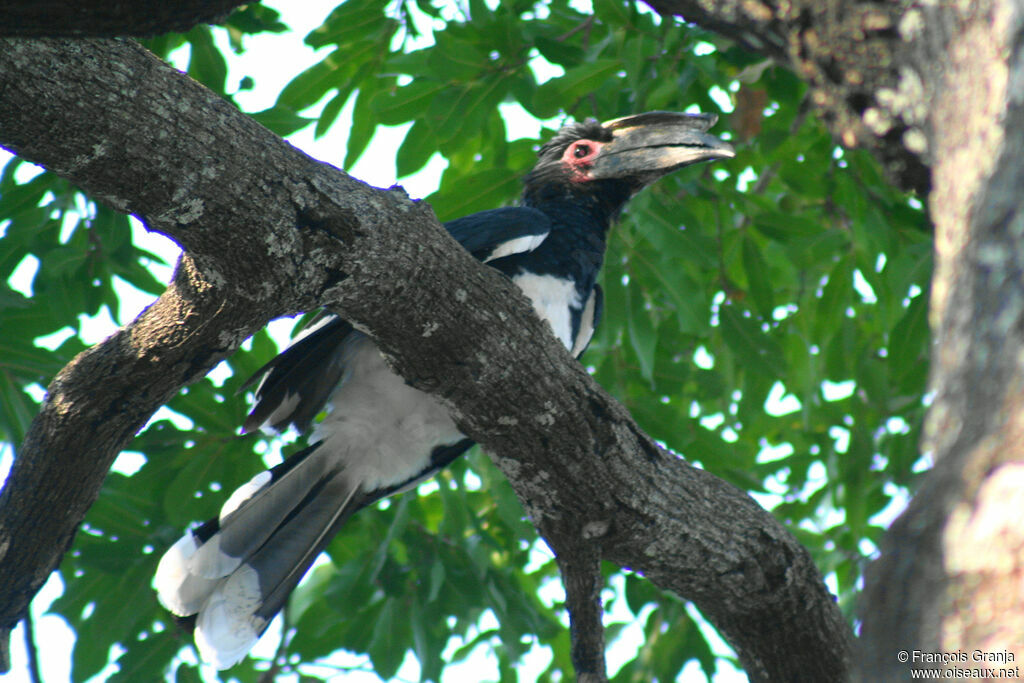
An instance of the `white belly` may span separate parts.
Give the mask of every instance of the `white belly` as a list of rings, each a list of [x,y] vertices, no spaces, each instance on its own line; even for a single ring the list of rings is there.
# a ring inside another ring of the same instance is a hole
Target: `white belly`
[[[335,392],[328,406],[328,414],[317,427],[312,440],[322,440],[331,451],[345,453],[346,472],[363,482],[363,490],[368,491],[404,483],[428,467],[432,448],[441,445],[451,445],[464,438],[442,405],[431,396],[407,385],[401,377],[392,372],[370,339],[362,338],[347,364],[352,370]]]
[[[574,282],[550,275],[520,274],[513,277],[513,281],[530,299],[537,314],[549,323],[556,336],[569,351],[573,348],[573,335],[570,308],[578,310],[582,304]]]

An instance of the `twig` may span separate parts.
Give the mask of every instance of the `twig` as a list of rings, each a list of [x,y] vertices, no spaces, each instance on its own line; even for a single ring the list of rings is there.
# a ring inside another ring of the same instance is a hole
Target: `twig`
[[[290,603],[286,603],[285,608],[281,611],[282,627],[281,638],[272,660],[271,666],[259,676],[258,683],[273,683],[281,672],[287,662],[287,648],[289,640],[289,607]]]
[[[781,162],[777,162],[762,170],[754,184],[747,189],[746,193],[752,195],[759,195],[763,193],[777,174],[781,166]],[[805,96],[798,106],[798,110],[789,128],[789,136],[795,136],[804,123],[811,110],[809,99]],[[750,213],[745,213],[736,228],[744,230],[751,222]]]
[[[590,15],[585,19],[567,32],[553,39],[557,42],[563,42],[577,33],[581,31],[587,31],[585,43],[589,41],[589,34],[594,22],[594,16]]]
[[[31,612],[27,612],[23,620],[23,624],[25,644],[28,660],[29,677],[32,683],[42,683],[42,679],[39,668],[38,653],[34,637],[34,625]]]
[[[571,656],[578,681],[582,683],[601,683],[607,681],[604,651],[603,609],[600,597],[603,581],[600,570],[600,547],[598,543],[584,539],[570,548],[563,547],[556,549],[555,556],[561,572],[566,594],[566,606],[570,616]]]
[[[0,628],[0,673],[6,673],[11,670],[10,653],[10,638],[12,629],[8,627]]]

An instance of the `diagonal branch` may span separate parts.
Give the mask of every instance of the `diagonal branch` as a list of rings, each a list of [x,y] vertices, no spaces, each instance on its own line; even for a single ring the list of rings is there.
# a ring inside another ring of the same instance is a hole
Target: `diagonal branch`
[[[0,617],[5,643],[16,622],[26,613],[27,606],[71,544],[75,530],[96,497],[113,460],[155,410],[172,397],[183,384],[200,378],[258,327],[244,321],[249,314],[221,298],[196,275],[189,258],[185,258],[168,290],[135,321],[102,343],[79,355],[50,384],[46,401],[30,427],[0,497],[0,585],[4,586],[0,603]]]
[[[185,32],[197,24],[220,22],[239,6],[247,4],[246,0],[175,0],[164,2],[136,2],[95,0],[0,0],[0,35],[28,37],[83,37],[152,36],[170,32]]]
[[[753,680],[842,680],[849,663],[850,632],[807,553],[781,525],[742,492],[657,447],[566,352],[510,282],[457,247],[424,204],[411,203],[403,193],[376,191],[298,152],[201,87],[128,41],[5,41],[0,47],[0,143],[72,180],[95,196],[144,218],[150,228],[175,238],[188,252],[171,289],[134,324],[74,361],[59,375],[19,454],[18,473],[0,495],[0,624],[11,628],[67,546],[117,452],[161,403],[204,372],[270,318],[326,304],[374,336],[383,352],[408,382],[443,398],[463,432],[481,443],[509,479],[537,527],[553,548],[575,547],[582,533],[601,547],[605,558],[642,572],[659,585],[695,602],[736,649]],[[35,508],[48,532],[38,535],[21,509],[51,490],[63,492],[45,509]]]
[[[589,536],[604,535],[607,529],[599,525],[582,531],[574,537],[578,542],[574,548],[554,548],[556,561],[562,577],[566,595],[566,607],[570,617],[571,643],[571,656],[578,680],[582,683],[600,683],[607,680],[601,592],[604,583],[600,565],[601,557],[600,547],[590,540]]]

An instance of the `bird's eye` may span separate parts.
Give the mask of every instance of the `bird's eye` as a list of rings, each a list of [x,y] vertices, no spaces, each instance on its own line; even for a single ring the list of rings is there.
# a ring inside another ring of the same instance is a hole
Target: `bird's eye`
[[[573,153],[576,158],[583,158],[587,156],[591,153],[591,149],[588,145],[584,144],[579,144],[574,148]]]

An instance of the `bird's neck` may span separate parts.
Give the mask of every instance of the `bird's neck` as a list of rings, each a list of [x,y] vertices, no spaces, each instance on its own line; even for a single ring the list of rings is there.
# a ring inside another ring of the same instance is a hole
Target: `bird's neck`
[[[624,182],[611,180],[586,183],[546,183],[537,187],[526,186],[523,197],[523,204],[542,211],[557,224],[570,225],[603,240],[608,230],[632,194],[630,186]]]

